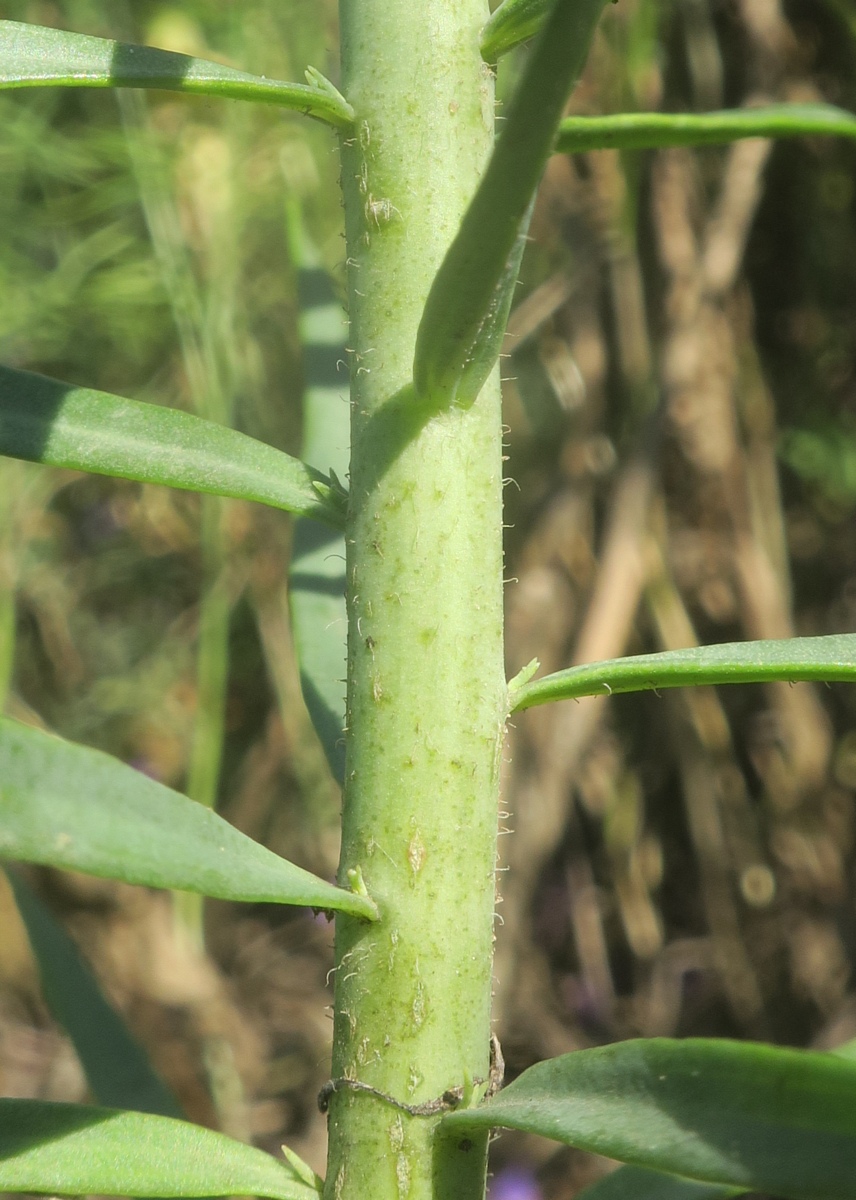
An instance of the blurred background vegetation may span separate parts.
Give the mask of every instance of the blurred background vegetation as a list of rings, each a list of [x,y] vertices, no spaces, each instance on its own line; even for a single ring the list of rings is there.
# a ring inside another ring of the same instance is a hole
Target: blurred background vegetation
[[[591,659],[705,642],[856,630],[856,146],[842,141],[804,140],[656,153],[602,152],[551,161],[542,189],[504,358],[508,456],[508,671],[537,655],[546,671]],[[508,745],[496,977],[497,1030],[512,1074],[544,1056],[634,1035],[727,1035],[822,1047],[856,1036],[853,790],[856,786],[856,693],[802,684],[607,698],[534,710],[517,718]],[[307,228],[338,288],[344,260],[334,141],[323,128],[260,106],[151,94],[42,90],[0,96],[0,360],[77,383],[198,412],[298,453],[305,368],[297,331],[296,273],[286,228],[286,199],[301,201]],[[244,831],[326,877],[336,871],[338,796],[300,698],[286,604],[291,528],[286,516],[252,506],[0,460],[0,692],[8,714],[110,752],[218,809]],[[328,1069],[331,932],[325,922],[288,909],[206,904],[204,940],[186,936],[199,916],[143,890],[41,869],[28,876],[69,930],[192,1117],[275,1150],[284,1139],[322,1170],[325,1130],[314,1099]],[[572,111],[704,110],[762,99],[825,99],[856,111],[856,4],[851,0],[626,0],[608,12]],[[2,16],[154,44],[292,80],[310,63],[336,79],[334,0],[156,3],[145,0],[6,0]],[[5,890],[0,896],[0,1094],[79,1101],[87,1087],[69,1044],[48,1016],[26,940]],[[496,1148],[493,1200],[568,1200],[606,1164],[526,1137],[505,1136]],[[514,82],[514,60],[501,70],[500,95]]]

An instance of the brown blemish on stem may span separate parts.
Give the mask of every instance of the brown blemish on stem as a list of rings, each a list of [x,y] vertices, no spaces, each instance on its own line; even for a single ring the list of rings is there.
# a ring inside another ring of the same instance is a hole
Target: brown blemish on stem
[[[408,844],[407,853],[408,862],[414,878],[421,872],[426,856],[426,850],[418,829],[415,829]]]

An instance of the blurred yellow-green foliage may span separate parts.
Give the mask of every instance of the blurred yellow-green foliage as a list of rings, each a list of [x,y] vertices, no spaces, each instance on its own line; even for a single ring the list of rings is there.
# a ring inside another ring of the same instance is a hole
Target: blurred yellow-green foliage
[[[296,335],[294,273],[286,251],[283,203],[284,181],[306,197],[306,219],[333,272],[341,259],[335,147],[326,132],[262,107],[179,100],[166,95],[49,90],[2,97],[3,240],[0,339],[4,360],[78,383],[203,412],[292,451],[299,450],[302,370]],[[194,631],[201,573],[227,571],[236,635],[252,643],[251,620],[239,611],[253,570],[264,575],[264,555],[253,564],[255,549],[287,551],[287,528],[268,528],[240,506],[220,506],[220,564],[201,564],[199,499],[97,479],[48,478],[38,470],[8,463],[7,572],[19,595],[16,695],[54,728],[140,761],[171,784],[182,784],[194,707]],[[334,39],[333,5],[257,6],[222,12],[215,6],[12,4],[6,16],[142,41],[238,63],[251,63],[258,72],[299,78],[303,62],[328,66]],[[267,699],[251,686],[227,714],[228,731],[255,730]],[[258,648],[251,648],[246,682],[259,678]]]

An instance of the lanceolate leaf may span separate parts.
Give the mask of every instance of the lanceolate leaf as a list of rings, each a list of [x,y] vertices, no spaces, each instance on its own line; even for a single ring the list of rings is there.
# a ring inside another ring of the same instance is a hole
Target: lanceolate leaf
[[[265,1153],[202,1127],[160,1116],[37,1101],[0,1099],[0,1191],[15,1193],[44,1193],[54,1195],[117,1195],[139,1197],[259,1196],[279,1200],[318,1200],[316,1191],[297,1178],[292,1169]]]
[[[602,148],[641,149],[712,144],[753,137],[778,138],[805,135],[829,135],[856,138],[856,115],[831,105],[819,104],[782,104],[698,114],[634,113],[588,117],[570,117],[561,122],[554,147],[557,152],[573,154]]]
[[[290,599],[292,623],[304,699],[333,774],[340,786],[344,778],[345,671],[346,667],[345,546],[343,537],[306,518],[296,522],[290,577]],[[303,399],[303,457],[313,467],[345,477],[349,464],[349,388],[345,367],[347,322],[331,281],[304,229],[298,204],[294,202],[288,209],[289,242],[292,258],[298,268],[298,296],[300,308],[300,334],[304,356],[305,384]]]
[[[485,61],[494,62],[502,55],[534,35],[538,30],[544,19],[549,8],[549,0],[504,0],[495,10],[482,31],[481,52]]]
[[[716,1184],[702,1183],[633,1166],[623,1166],[580,1193],[580,1200],[721,1200],[746,1193],[747,1189],[743,1187],[735,1188]],[[856,1041],[851,1041],[831,1050],[832,1054],[856,1060]]]
[[[11,21],[0,21],[0,88],[54,85],[86,87],[119,87],[150,88],[270,103],[316,117],[340,128],[349,128],[354,118],[353,110],[336,90],[316,72],[309,74],[309,84],[287,83],[247,74],[217,63],[163,50]]]
[[[652,1039],[631,1041],[562,1056],[533,1066],[484,1106],[452,1113],[443,1119],[444,1128],[464,1136],[469,1131],[500,1126],[537,1134],[642,1167],[678,1174],[689,1179],[766,1192],[786,1200],[851,1200],[856,1193],[856,1064],[832,1054],[781,1049],[758,1044],[726,1041]]]
[[[631,1166],[623,1166],[579,1194],[579,1200],[722,1200],[746,1193],[747,1188],[733,1188],[716,1184],[704,1183]]]
[[[417,394],[432,406],[472,403],[496,361],[517,272],[509,267],[513,255],[520,252],[529,207],[551,149],[565,102],[583,67],[604,0],[557,0],[536,44],[509,109],[502,132],[481,183],[431,287],[417,335],[413,378]]]
[[[317,518],[338,528],[344,523],[344,494],[325,476],[284,453],[243,434],[184,412],[73,386],[32,373],[0,366],[0,454],[46,464],[250,500]]]
[[[344,731],[346,648],[347,621],[344,600],[345,578],[344,565],[345,549],[344,538],[313,521],[303,518],[295,529],[289,588],[292,625],[304,700],[334,777],[341,786],[344,779]]]
[[[69,1035],[80,1060],[93,1096],[102,1105],[179,1118],[184,1116],[176,1100],[153,1070],[146,1055],[119,1015],[106,1000],[95,978],[66,932],[17,872],[9,870],[7,874],[34,953],[38,962],[44,996],[53,1016]]]
[[[74,744],[8,719],[0,719],[0,857],[71,869],[153,887],[185,890],[223,899],[294,904],[341,911],[372,919],[377,913],[371,901],[321,880],[242,835],[216,814],[103,753]]]
[[[856,682],[856,634],[722,644],[629,657],[573,667],[510,689],[511,711],[517,711],[552,701],[591,695],[604,695],[694,685],[728,684],[779,681],[793,682],[803,680]]]

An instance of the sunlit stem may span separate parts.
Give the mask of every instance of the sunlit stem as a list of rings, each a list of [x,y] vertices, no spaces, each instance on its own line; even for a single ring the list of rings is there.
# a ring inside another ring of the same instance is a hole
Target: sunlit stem
[[[337,920],[333,1077],[364,1082],[376,1092],[344,1087],[331,1094],[327,1200],[480,1200],[484,1190],[486,1138],[434,1142],[435,1115],[413,1115],[377,1096],[377,1091],[414,1108],[488,1073],[498,765],[505,701],[502,656],[500,406],[495,374],[470,409],[455,408],[427,420],[410,388],[415,336],[429,287],[483,170],[493,139],[493,75],[479,57],[479,35],[488,13],[487,0],[342,1],[343,91],[357,114],[355,135],[342,141],[353,369],[351,499],[347,530],[349,642],[346,776],[340,881],[356,867],[382,912],[376,925]]]

